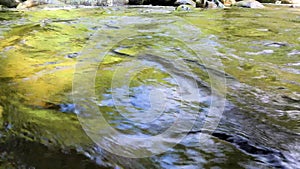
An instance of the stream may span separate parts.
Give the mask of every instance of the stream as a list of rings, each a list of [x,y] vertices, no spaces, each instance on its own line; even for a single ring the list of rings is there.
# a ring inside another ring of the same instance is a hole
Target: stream
[[[221,168],[283,168],[290,169],[299,168],[300,162],[300,15],[300,10],[284,7],[271,7],[264,9],[242,9],[238,8],[210,10],[176,11],[170,7],[124,7],[75,8],[73,9],[39,9],[20,11],[0,11],[0,168],[72,168],[76,169],[91,168],[164,168],[168,169]]]

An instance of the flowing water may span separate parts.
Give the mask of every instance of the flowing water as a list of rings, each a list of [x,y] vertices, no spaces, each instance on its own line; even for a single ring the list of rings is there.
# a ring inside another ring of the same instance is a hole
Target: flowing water
[[[300,13],[299,9],[281,8],[269,8],[260,10],[248,9],[196,10],[192,12],[178,12],[168,7],[150,7],[144,8],[130,7],[110,7],[110,8],[7,11],[0,11],[0,76],[1,80],[0,97],[0,168],[186,168],[297,168],[300,164],[300,125],[300,31]]]

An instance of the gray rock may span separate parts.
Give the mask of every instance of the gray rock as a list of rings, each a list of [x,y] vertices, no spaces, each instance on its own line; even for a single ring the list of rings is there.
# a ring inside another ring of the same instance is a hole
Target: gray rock
[[[300,55],[300,50],[292,50],[289,54],[288,52],[288,56]]]
[[[190,5],[180,5],[175,9],[178,11],[191,11],[193,7]]]
[[[255,0],[242,0],[244,1],[240,1],[235,4],[235,5],[239,7],[250,8],[264,8],[264,6],[259,2]]]
[[[205,7],[208,8],[212,9],[217,8],[218,8],[217,4],[216,4],[213,2],[207,1]]]
[[[277,47],[277,48],[281,47],[288,46],[288,44],[284,42],[273,42],[269,43],[265,43],[264,46],[273,47]]]
[[[19,4],[18,3],[17,9],[22,9],[29,8],[40,5],[40,2],[36,0],[28,0],[24,2],[23,2]]]
[[[224,4],[224,6],[231,6],[235,4],[236,2],[236,0],[224,0],[222,1]]]
[[[196,2],[195,2],[192,0],[178,0],[174,3],[177,5],[192,5],[190,6],[196,7]]]
[[[225,6],[224,7],[223,3],[218,0],[209,0],[211,1],[204,0],[204,7],[207,8],[224,8]]]

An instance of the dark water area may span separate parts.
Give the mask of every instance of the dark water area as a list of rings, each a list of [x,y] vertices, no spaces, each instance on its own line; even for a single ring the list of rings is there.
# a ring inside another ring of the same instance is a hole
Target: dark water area
[[[183,169],[206,168],[281,168],[294,169],[300,165],[300,125],[300,34],[298,30],[300,26],[300,10],[287,8],[245,9],[197,10],[189,12],[178,12],[165,7],[145,8],[111,7],[111,8],[10,11],[0,11],[0,168],[166,168]]]

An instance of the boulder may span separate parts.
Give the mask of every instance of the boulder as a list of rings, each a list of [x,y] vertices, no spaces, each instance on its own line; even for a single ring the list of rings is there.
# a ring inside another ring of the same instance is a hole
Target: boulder
[[[224,0],[222,1],[225,6],[231,6],[235,4],[236,2],[236,0]]]
[[[240,1],[235,4],[235,6],[247,8],[264,8],[264,6],[259,2],[255,0],[242,0],[244,1]]]
[[[206,6],[204,7],[212,9],[217,8],[218,8],[217,4],[216,4],[213,2],[207,1]]]
[[[208,0],[210,1],[204,0],[204,6],[202,7],[207,8],[224,8],[225,7],[222,2],[221,2],[218,0]]]
[[[0,0],[0,5],[2,5],[10,8],[15,7],[21,2],[18,0]]]
[[[202,4],[202,0],[195,0],[196,6],[197,7],[203,7]]]
[[[18,4],[17,9],[23,9],[30,8],[36,6],[38,6],[40,3],[36,0],[28,0],[24,2]]]

